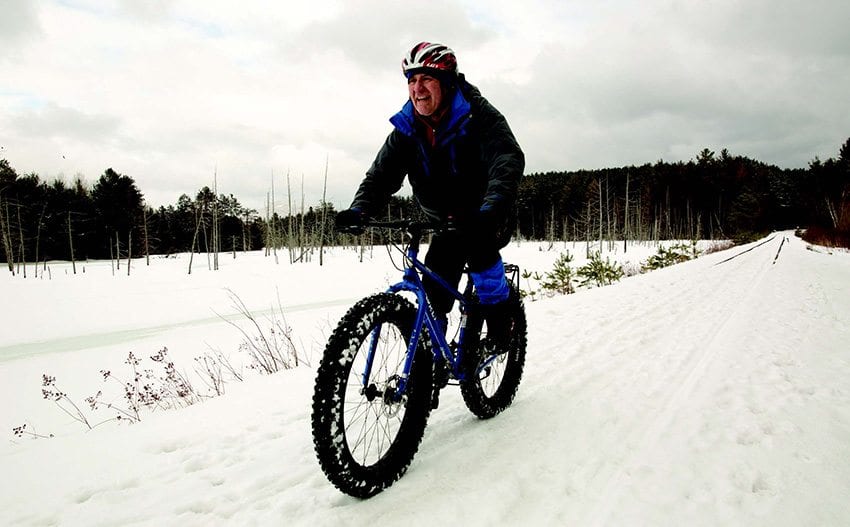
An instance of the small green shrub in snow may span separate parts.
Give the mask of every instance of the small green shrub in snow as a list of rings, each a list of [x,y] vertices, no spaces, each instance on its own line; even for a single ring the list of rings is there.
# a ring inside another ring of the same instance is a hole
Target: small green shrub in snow
[[[526,281],[527,289],[520,288],[520,293],[523,298],[530,298],[531,301],[535,301],[538,290],[532,282],[532,280],[538,284],[542,279],[540,273],[527,270],[523,270],[521,276]]]
[[[541,285],[544,290],[555,293],[566,294],[570,294],[575,292],[574,285],[575,273],[570,265],[573,260],[573,256],[568,252],[561,254],[556,260],[552,271],[546,273]]]
[[[586,265],[582,266],[577,270],[577,274],[580,279],[579,284],[584,287],[595,285],[599,287],[609,285],[621,279],[624,275],[623,268],[615,262],[611,262],[607,257],[603,261],[600,253],[597,252],[592,255],[590,260]]]
[[[678,263],[684,262],[699,256],[699,252],[695,240],[688,243],[676,243],[666,248],[663,246],[659,246],[657,254],[650,257],[643,263],[642,268],[644,272],[658,269]]]

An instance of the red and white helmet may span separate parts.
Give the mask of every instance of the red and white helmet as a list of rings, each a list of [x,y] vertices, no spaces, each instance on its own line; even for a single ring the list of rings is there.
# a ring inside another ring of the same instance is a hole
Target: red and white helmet
[[[405,57],[402,62],[403,73],[407,78],[415,70],[419,70],[427,68],[453,74],[457,73],[457,62],[456,57],[452,49],[442,44],[425,42],[421,42],[413,47]]]

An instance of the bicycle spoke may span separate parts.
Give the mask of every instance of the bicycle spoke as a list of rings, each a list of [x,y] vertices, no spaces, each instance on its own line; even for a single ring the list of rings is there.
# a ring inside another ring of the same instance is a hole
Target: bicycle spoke
[[[346,435],[350,442],[349,449],[357,460],[364,464],[371,464],[381,459],[392,445],[401,426],[404,410],[401,402],[386,403],[387,391],[394,389],[393,379],[397,379],[405,362],[406,342],[399,333],[397,328],[391,325],[386,325],[381,330],[372,359],[372,364],[367,385],[363,386],[362,372],[366,371],[365,363],[370,341],[364,342],[357,354],[346,393],[344,422]],[[366,390],[374,390],[371,401],[367,400]]]

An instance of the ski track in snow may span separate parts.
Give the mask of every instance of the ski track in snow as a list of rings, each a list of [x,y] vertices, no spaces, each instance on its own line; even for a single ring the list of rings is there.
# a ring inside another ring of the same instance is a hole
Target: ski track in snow
[[[525,304],[530,324],[526,371],[515,404],[497,418],[480,422],[465,409],[458,389],[445,389],[410,471],[391,488],[366,502],[341,495],[325,480],[314,457],[309,422],[314,370],[306,368],[233,386],[226,396],[176,412],[160,413],[133,427],[106,428],[53,440],[27,441],[0,451],[0,468],[6,476],[0,506],[1,525],[354,525],[403,521],[410,525],[458,524],[469,525],[845,525],[850,523],[850,277],[850,254],[825,255],[805,250],[803,242],[783,232],[766,244],[709,255],[680,265],[623,280],[618,285]]]
[[[92,347],[92,342],[97,342],[99,347],[112,346],[161,336],[175,330],[195,329],[203,332],[207,326],[217,325],[224,321],[243,321],[244,315],[237,313],[155,325],[69,337],[56,338],[24,344],[18,343],[0,347],[0,362],[18,359],[32,355],[81,351]],[[342,299],[287,306],[284,313],[289,314],[351,304],[358,299]],[[280,310],[276,308],[252,309],[251,313],[259,319],[275,315]]]

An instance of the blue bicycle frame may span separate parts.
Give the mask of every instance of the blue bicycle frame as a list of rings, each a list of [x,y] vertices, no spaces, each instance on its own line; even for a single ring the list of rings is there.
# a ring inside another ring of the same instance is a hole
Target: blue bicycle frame
[[[444,358],[457,380],[463,380],[464,373],[461,368],[461,363],[464,353],[468,301],[466,296],[448,284],[445,280],[422,263],[418,258],[420,233],[413,233],[411,242],[406,251],[404,259],[404,268],[402,281],[390,286],[386,292],[395,293],[406,291],[413,293],[417,300],[417,311],[412,332],[406,353],[405,362],[399,380],[395,395],[399,400],[405,392],[413,361],[423,326],[427,326],[432,345],[434,362]],[[444,333],[438,325],[427,298],[420,273],[435,281],[439,286],[447,291],[460,303],[461,319],[456,351],[452,351]],[[366,367],[363,373],[363,386],[367,386],[374,356],[380,336],[381,327],[379,325],[373,332],[367,356]],[[467,283],[467,289],[471,289],[471,283]]]

